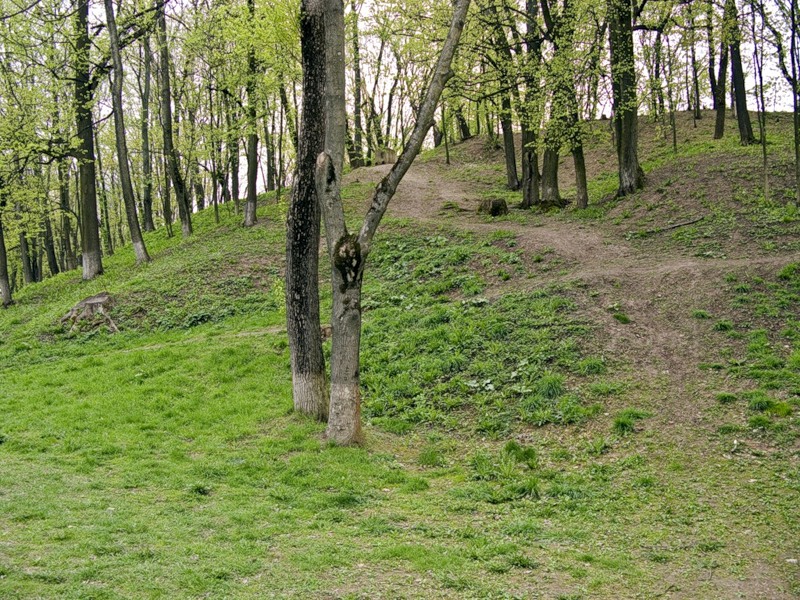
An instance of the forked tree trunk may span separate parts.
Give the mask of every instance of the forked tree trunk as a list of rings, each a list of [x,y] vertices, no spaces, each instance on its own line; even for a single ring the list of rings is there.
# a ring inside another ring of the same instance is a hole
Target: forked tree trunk
[[[327,244],[332,265],[333,308],[332,321],[331,391],[327,435],[331,441],[341,444],[355,444],[362,440],[359,366],[361,323],[361,289],[363,273],[371,242],[383,215],[400,182],[420,150],[433,121],[442,91],[451,74],[450,66],[466,17],[469,0],[460,0],[456,3],[452,24],[424,99],[417,114],[415,127],[399,159],[376,188],[370,208],[358,234],[350,234],[347,229],[340,193],[346,124],[345,104],[344,25],[342,0],[306,0],[310,3],[319,1],[325,8],[326,66],[326,115],[327,119],[325,151],[317,160],[316,184],[325,219]]]
[[[75,49],[76,63],[75,88],[75,114],[79,145],[77,153],[78,160],[80,199],[80,219],[82,262],[82,279],[90,280],[103,273],[98,222],[94,144],[94,124],[91,107],[94,92],[90,75],[90,54],[91,41],[88,28],[89,6],[88,0],[79,0],[75,14],[77,39]]]
[[[124,76],[119,43],[114,13],[113,0],[104,0],[105,9],[110,42],[112,61],[114,68],[112,83],[112,101],[119,172],[124,206],[131,239],[137,263],[142,264],[150,261],[138,220],[128,157],[122,98]]]
[[[51,275],[57,275],[60,271],[56,255],[54,239],[50,218],[49,214],[46,211],[43,217],[43,227],[44,247],[46,254],[49,268]]]
[[[328,415],[328,395],[321,335],[318,276],[320,230],[320,209],[315,182],[315,169],[317,156],[324,151],[325,133],[325,29],[323,5],[319,0],[303,0],[301,7],[301,49],[303,73],[303,105],[299,146],[297,177],[290,201],[287,222],[286,291],[287,323],[292,375],[294,410],[324,421]]]

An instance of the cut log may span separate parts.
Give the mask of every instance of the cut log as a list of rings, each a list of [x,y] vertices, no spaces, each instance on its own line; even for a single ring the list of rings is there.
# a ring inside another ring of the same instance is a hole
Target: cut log
[[[482,200],[479,206],[478,211],[479,214],[488,214],[494,217],[508,214],[508,207],[506,201],[503,199],[498,199],[488,199]]]
[[[62,325],[70,327],[69,332],[82,331],[93,331],[104,325],[112,332],[120,331],[109,314],[114,302],[113,297],[107,292],[102,292],[77,303],[60,321]]]

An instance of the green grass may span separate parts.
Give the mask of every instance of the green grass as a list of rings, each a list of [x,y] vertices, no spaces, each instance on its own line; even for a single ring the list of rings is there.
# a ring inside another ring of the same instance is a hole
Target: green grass
[[[695,323],[732,348],[707,374],[730,379],[715,389],[734,389],[734,401],[714,403],[710,434],[673,425],[660,409],[675,391],[656,396],[660,379],[643,384],[620,353],[604,346],[598,324],[582,309],[596,302],[593,289],[531,285],[514,231],[471,232],[388,219],[378,236],[365,278],[362,373],[366,443],[362,448],[334,448],[323,439],[323,426],[293,414],[281,284],[284,216],[279,206],[260,211],[261,225],[245,231],[223,206],[223,224],[217,229],[209,212],[196,216],[197,235],[188,241],[148,233],[154,263],[137,268],[128,248],[106,261],[106,275],[84,284],[73,271],[21,290],[16,307],[0,313],[0,593],[1,598],[312,598],[331,597],[564,598],[658,597],[672,580],[693,597],[718,597],[717,581],[746,592],[754,579],[800,593],[785,565],[800,535],[797,505],[800,477],[789,443],[796,427],[800,329],[796,303],[798,267],[788,266],[764,281],[731,281],[731,323],[740,338],[713,331],[713,320]],[[77,301],[105,289],[117,298],[112,315],[122,331],[66,334],[57,321]],[[370,186],[360,184],[344,189],[347,202],[361,203]],[[773,401],[763,412],[748,409],[749,402],[764,395]],[[329,291],[322,285],[323,316],[330,310]],[[734,298],[745,295],[753,301],[743,308]],[[759,450],[776,441],[779,452]],[[543,264],[553,253],[539,248]]]
[[[771,439],[783,445],[792,444],[800,435],[800,427],[793,415],[800,404],[800,353],[797,348],[797,315],[800,308],[800,269],[796,263],[790,263],[776,270],[770,278],[750,277],[745,282],[734,276],[725,277],[732,299],[731,306],[745,312],[741,313],[744,347],[728,348],[728,354],[733,356],[728,362],[726,369],[730,374],[750,384],[750,388],[739,395],[746,401],[749,411],[763,414],[748,416],[750,428],[768,434]],[[712,328],[718,331],[729,331],[737,327],[730,318],[717,322]],[[733,404],[737,398],[732,394],[719,394],[718,399],[723,403]],[[756,318],[761,326],[755,327],[751,324]]]

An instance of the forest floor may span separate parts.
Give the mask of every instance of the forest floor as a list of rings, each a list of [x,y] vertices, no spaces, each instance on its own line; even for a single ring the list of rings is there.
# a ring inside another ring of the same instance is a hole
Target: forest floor
[[[440,148],[422,155],[401,185],[382,226],[366,277],[362,368],[367,441],[362,449],[335,448],[324,443],[321,426],[292,414],[282,300],[282,206],[265,206],[254,230],[238,228],[238,217],[224,210],[221,227],[206,213],[197,216],[198,234],[188,242],[151,234],[152,265],[135,268],[129,248],[109,259],[105,276],[86,285],[72,272],[22,290],[17,305],[0,316],[0,597],[544,598],[565,600],[604,598],[797,598],[800,591],[800,216],[791,205],[790,118],[770,114],[770,199],[763,198],[759,149],[736,146],[734,123],[723,142],[710,142],[712,120],[680,115],[677,155],[654,124],[642,121],[642,153],[648,186],[633,197],[612,201],[615,162],[605,122],[593,123],[587,148],[592,206],[543,214],[513,208],[518,196],[503,189],[503,156],[483,137],[450,147],[451,165]],[[65,333],[56,323],[75,301],[107,288],[117,300],[113,315],[122,332]],[[387,166],[350,172],[345,194],[356,218]],[[503,197],[513,207],[508,216],[492,219],[475,212],[485,197]],[[570,197],[572,173],[568,159],[562,168],[562,190]],[[323,311],[329,311],[329,295],[323,284]]]

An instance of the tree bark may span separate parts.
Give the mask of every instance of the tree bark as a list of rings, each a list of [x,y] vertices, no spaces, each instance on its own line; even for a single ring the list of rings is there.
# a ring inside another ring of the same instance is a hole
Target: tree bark
[[[23,229],[18,235],[19,245],[19,249],[21,260],[23,276],[23,282],[27,285],[35,282],[34,270],[31,263],[30,250],[26,233]]]
[[[161,113],[163,140],[163,148],[167,164],[167,171],[175,192],[182,232],[183,237],[191,236],[193,231],[191,219],[191,212],[188,202],[185,182],[179,167],[177,152],[174,146],[173,133],[172,98],[169,67],[170,61],[166,26],[165,7],[163,6],[158,10],[157,21],[157,33],[159,45],[161,82]]]
[[[320,231],[320,209],[315,182],[316,157],[324,150],[325,134],[325,24],[323,4],[320,0],[303,0],[301,7],[301,49],[303,73],[303,104],[299,145],[297,177],[290,201],[287,222],[286,291],[287,324],[292,374],[294,407],[296,411],[324,421],[328,415],[328,395],[321,335],[318,275]]]
[[[123,200],[131,239],[137,264],[149,262],[150,258],[142,235],[138,219],[129,163],[124,117],[124,113],[122,97],[124,76],[113,4],[113,0],[104,0],[107,23],[109,33],[112,62],[114,69],[112,81],[112,105],[113,109],[117,155]]]
[[[632,30],[632,8],[630,0],[609,0],[608,11],[613,101],[615,138],[618,159],[619,185],[617,196],[621,197],[635,192],[643,186],[643,173],[638,160],[638,110],[634,48]]]
[[[91,41],[88,28],[89,0],[78,0],[78,5],[75,15],[76,38],[75,55],[75,114],[79,146],[77,152],[78,159],[80,198],[80,219],[82,262],[82,279],[90,280],[103,273],[98,222],[94,144],[94,125],[92,109],[94,91],[90,73],[90,55]]]

